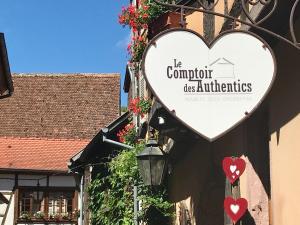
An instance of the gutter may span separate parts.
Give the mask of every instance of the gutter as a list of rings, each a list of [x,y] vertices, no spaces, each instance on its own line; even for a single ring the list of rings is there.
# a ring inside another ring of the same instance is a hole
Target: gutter
[[[84,204],[84,193],[83,195],[84,189],[84,172],[81,177],[80,186],[80,203],[81,201],[80,208],[79,224],[79,225],[83,225],[84,220],[83,216]]]
[[[122,143],[109,139],[104,135],[103,136],[103,141],[104,143],[108,143],[116,146],[128,149],[132,149],[135,148],[131,146],[126,144]]]

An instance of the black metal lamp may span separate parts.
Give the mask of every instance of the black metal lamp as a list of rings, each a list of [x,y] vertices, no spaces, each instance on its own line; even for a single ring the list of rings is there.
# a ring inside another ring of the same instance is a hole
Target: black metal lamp
[[[156,140],[150,139],[147,143],[145,149],[140,153],[137,156],[138,165],[140,174],[143,180],[145,185],[152,185],[150,186],[160,185],[162,182],[164,177],[166,165],[166,156],[158,146],[158,144]]]

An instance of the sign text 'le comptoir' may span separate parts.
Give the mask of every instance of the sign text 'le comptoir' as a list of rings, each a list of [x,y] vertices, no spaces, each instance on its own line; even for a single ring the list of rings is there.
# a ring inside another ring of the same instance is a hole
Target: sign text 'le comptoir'
[[[184,92],[187,93],[252,93],[252,83],[248,82],[248,83],[243,82],[239,79],[233,79],[233,81],[229,83],[220,83],[215,77],[221,78],[215,75],[216,71],[211,67],[205,66],[204,69],[197,68],[193,69],[180,69],[184,66],[182,62],[174,58],[174,62],[173,66],[167,66],[167,77],[171,79],[186,79],[186,82],[184,86]],[[233,67],[231,73],[226,75],[234,77]],[[224,58],[225,62],[222,66],[226,66],[226,62],[230,62]]]

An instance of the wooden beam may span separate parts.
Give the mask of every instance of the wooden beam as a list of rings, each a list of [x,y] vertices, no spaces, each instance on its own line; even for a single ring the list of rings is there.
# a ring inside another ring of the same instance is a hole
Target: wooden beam
[[[204,13],[203,16],[203,25],[204,37],[206,41],[210,42],[214,39],[215,31],[215,15]],[[207,0],[205,0],[203,3],[205,7],[210,8],[214,3]],[[212,10],[214,10],[213,8]]]
[[[14,223],[15,225],[19,216],[18,217],[18,212],[19,196],[19,190],[17,187],[14,191]]]
[[[258,17],[264,8],[265,6],[263,4],[259,3],[256,5],[254,5],[250,11],[250,13],[249,13],[252,19],[255,21]],[[241,26],[241,30],[249,30],[250,28],[249,26],[242,24]],[[245,19],[246,22],[250,22],[249,19]]]
[[[1,225],[5,225],[5,223],[8,213],[12,200],[13,196],[13,193],[11,193],[9,200],[6,206],[6,210],[4,215],[2,221]]]

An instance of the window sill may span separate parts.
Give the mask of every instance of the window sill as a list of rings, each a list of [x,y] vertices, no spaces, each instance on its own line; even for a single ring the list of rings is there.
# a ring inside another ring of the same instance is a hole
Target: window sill
[[[29,219],[31,220],[27,219],[18,219],[17,222],[17,224],[77,224],[78,221],[76,220],[71,220],[65,219],[67,220],[62,219],[58,220],[52,219]]]

